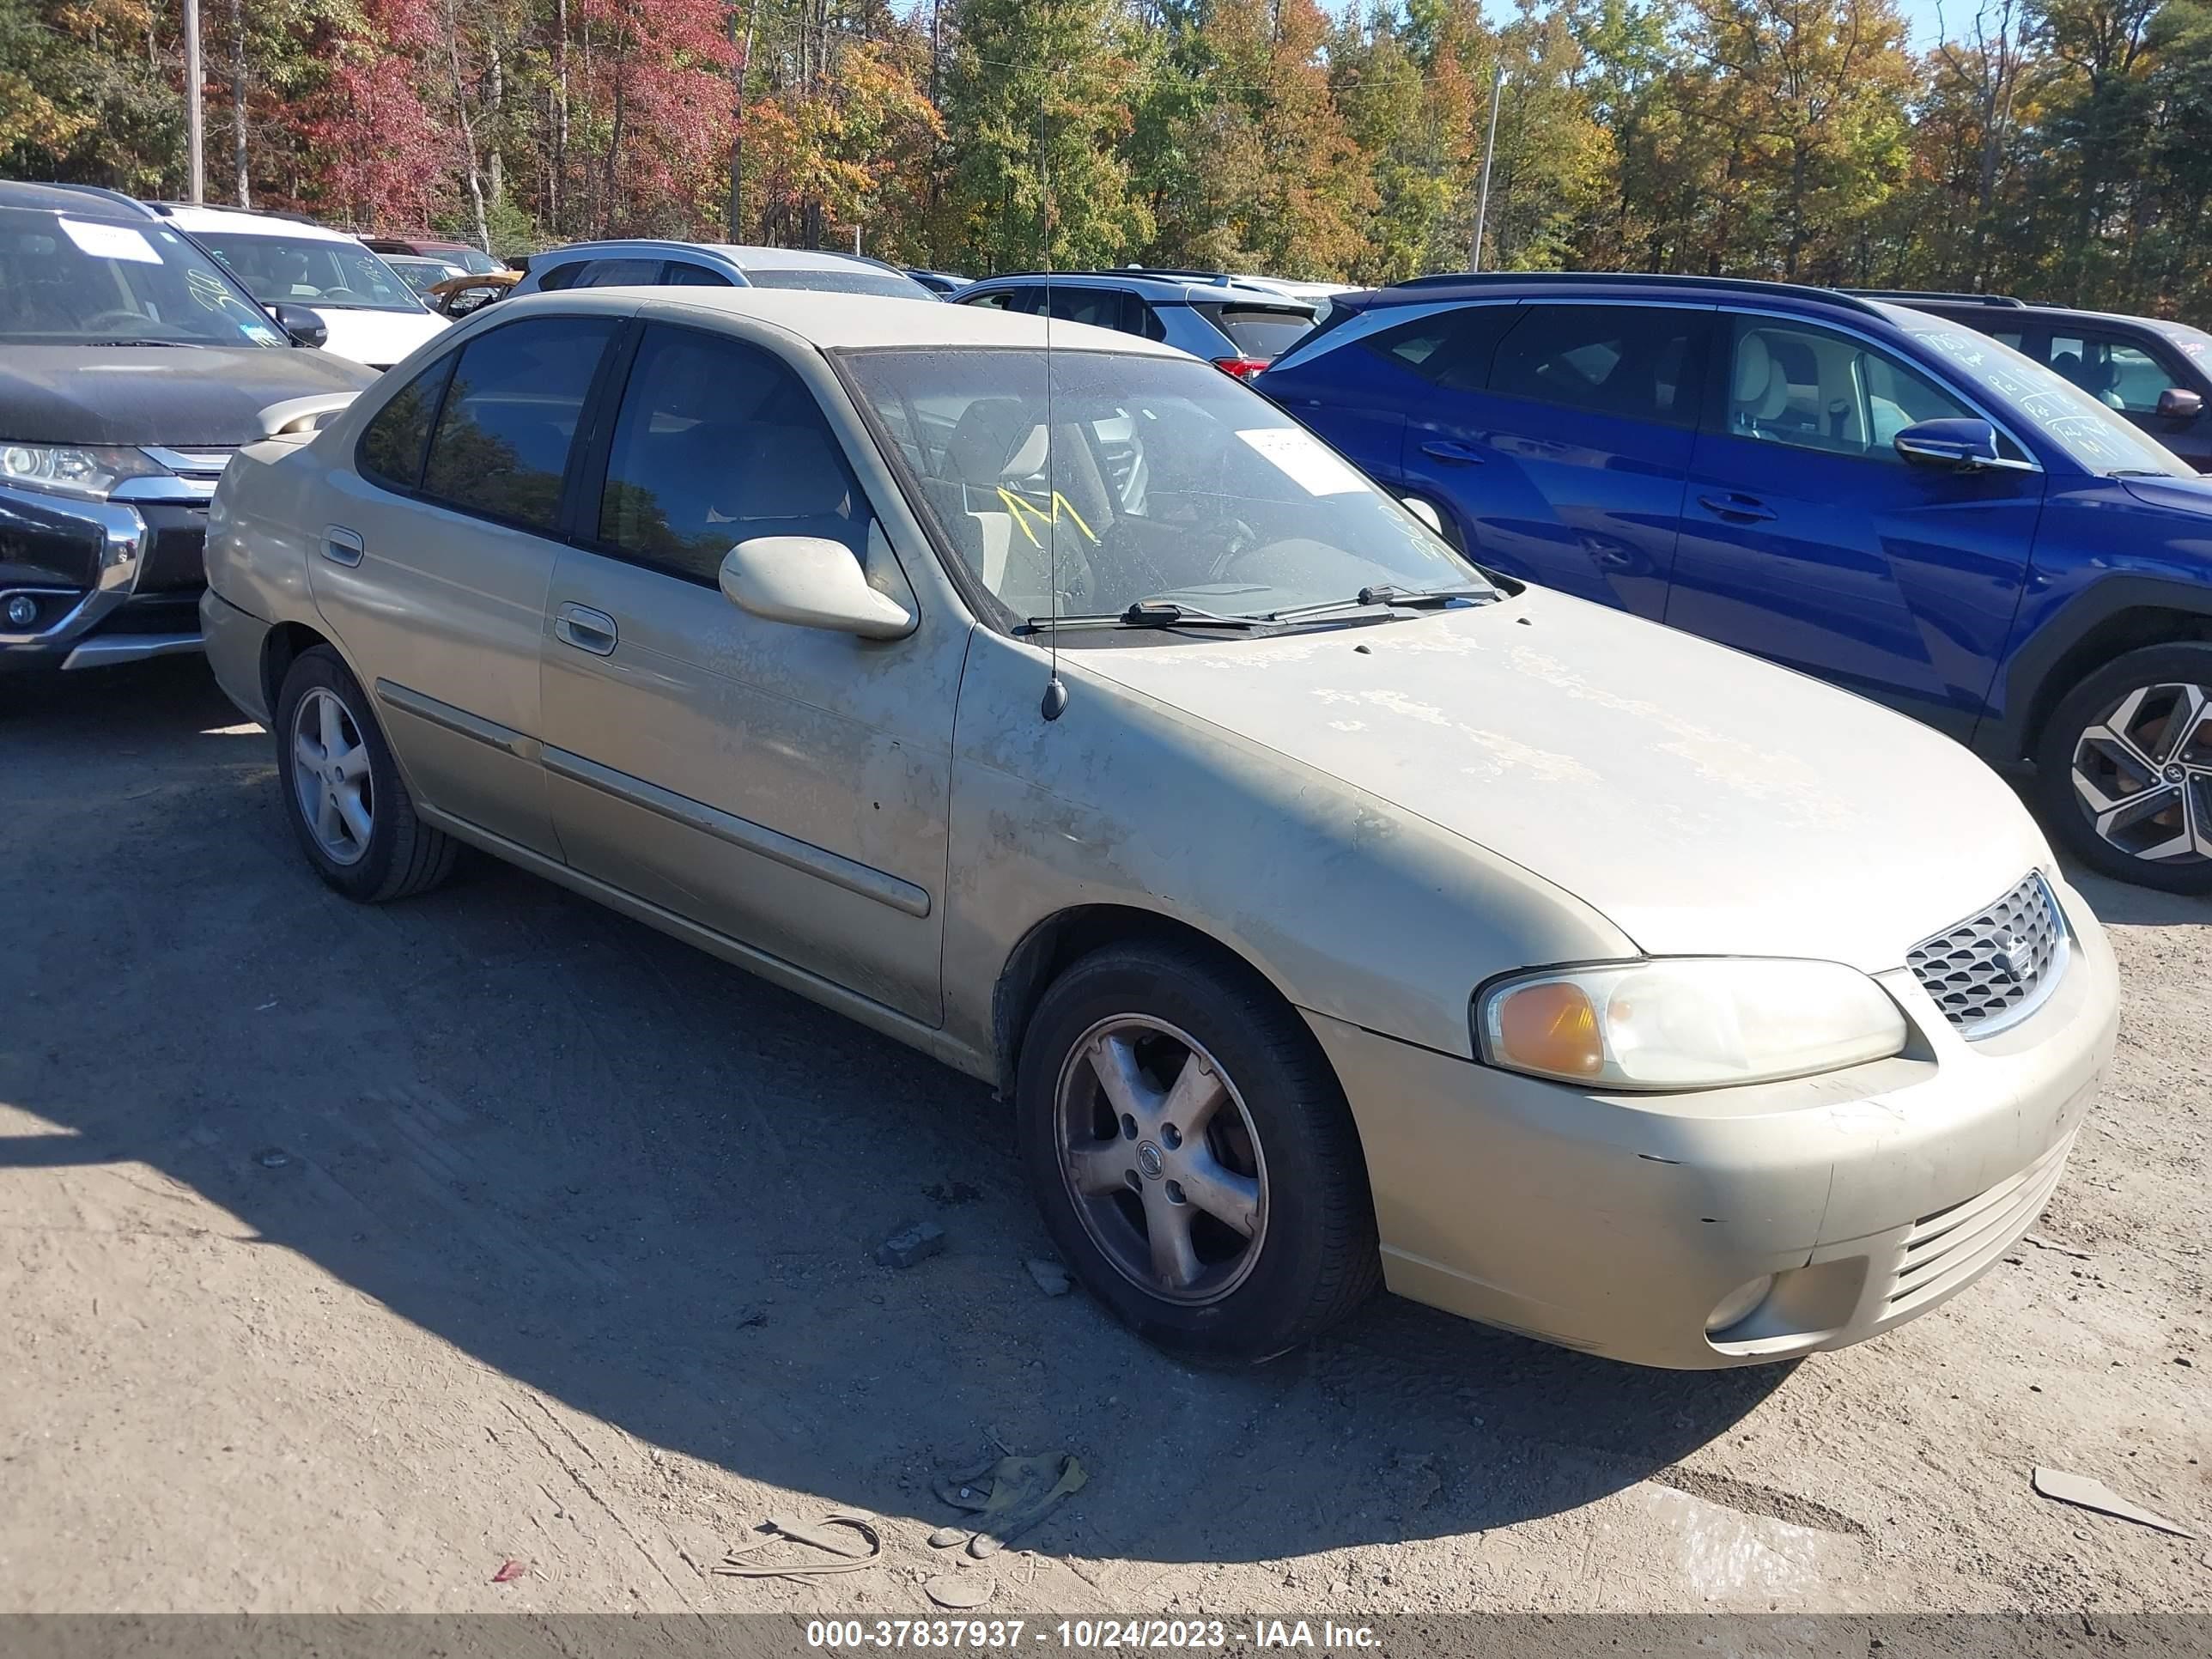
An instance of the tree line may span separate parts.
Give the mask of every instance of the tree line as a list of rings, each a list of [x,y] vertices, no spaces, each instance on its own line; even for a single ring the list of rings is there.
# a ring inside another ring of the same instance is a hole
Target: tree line
[[[361,230],[433,228],[508,253],[592,236],[643,234],[842,247],[964,272],[1141,262],[1376,283],[1469,264],[1493,76],[1503,69],[1484,266],[1701,272],[1856,285],[1981,289],[2212,322],[2212,0],[1952,0],[1936,48],[1915,53],[1892,0],[1522,0],[1510,21],[1488,19],[1479,0],[1380,0],[1338,15],[1308,0],[202,0],[209,200],[300,210]],[[179,0],[0,0],[0,173],[177,197],[185,175]]]

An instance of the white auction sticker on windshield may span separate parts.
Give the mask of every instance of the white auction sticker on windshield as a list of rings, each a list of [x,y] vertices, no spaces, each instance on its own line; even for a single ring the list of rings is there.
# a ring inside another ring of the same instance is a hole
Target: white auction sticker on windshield
[[[58,222],[77,248],[91,257],[160,265],[163,262],[161,255],[138,230],[130,226],[74,221],[62,216]]]
[[[1368,487],[1364,478],[1306,432],[1295,427],[1237,430],[1237,436],[1309,493],[1316,497],[1358,491]]]

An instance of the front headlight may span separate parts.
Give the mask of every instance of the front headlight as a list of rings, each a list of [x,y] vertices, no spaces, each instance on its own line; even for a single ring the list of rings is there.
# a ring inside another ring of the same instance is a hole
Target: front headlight
[[[1685,958],[1545,970],[1500,981],[1480,994],[1473,1011],[1478,1050],[1489,1064],[1534,1075],[1622,1091],[1698,1089],[1774,1080],[1832,1070],[1899,1054],[1907,1039],[1906,1022],[1892,1000],[1865,974],[1836,963],[1791,960]]]
[[[136,477],[167,476],[167,471],[137,448],[122,447],[27,445],[0,441],[0,482],[86,499],[104,499],[123,480]]]

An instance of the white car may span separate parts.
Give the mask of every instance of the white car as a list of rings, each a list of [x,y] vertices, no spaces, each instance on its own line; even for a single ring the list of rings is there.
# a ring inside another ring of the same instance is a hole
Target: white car
[[[155,204],[156,210],[234,273],[263,304],[300,306],[313,312],[328,331],[324,349],[381,371],[449,325],[384,259],[354,236],[291,216],[176,204]]]

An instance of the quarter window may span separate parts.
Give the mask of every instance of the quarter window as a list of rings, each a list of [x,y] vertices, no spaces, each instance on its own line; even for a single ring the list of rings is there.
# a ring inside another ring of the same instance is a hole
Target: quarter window
[[[454,362],[453,354],[446,355],[413,379],[370,419],[361,437],[357,459],[362,472],[377,482],[412,492],[420,485],[427,444],[441,398]]]
[[[550,318],[518,321],[479,335],[462,349],[431,445],[422,486],[426,494],[447,505],[546,533],[555,529],[568,456],[598,362],[616,325],[611,319]]]
[[[598,523],[600,544],[625,556],[708,585],[716,584],[723,556],[740,541],[769,536],[807,536],[836,540],[863,557],[871,514],[813,396],[791,370],[769,355],[743,343],[683,329],[655,325],[646,331],[629,379],[614,432]]]
[[[1484,305],[1431,315],[1374,337],[1369,344],[1379,356],[1434,383],[1451,390],[1480,391],[1487,384],[1493,354],[1500,337],[1518,315],[1518,308],[1510,305]]]
[[[689,262],[673,261],[666,267],[664,279],[665,285],[722,287],[734,286],[727,276],[704,266]]]
[[[1973,413],[1919,371],[1875,348],[1825,330],[1797,327],[1739,315],[1734,320],[1725,427],[1735,435],[1836,453],[1902,463],[1891,444],[1899,431],[1922,420],[1973,417]]]
[[[1698,331],[1698,313],[1670,307],[1587,305],[1529,305],[1497,348],[1488,381],[1491,392],[1621,419],[1684,426],[1694,424],[1696,403],[1692,344]]]

